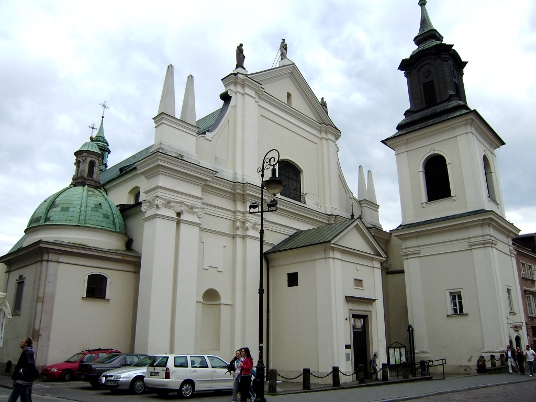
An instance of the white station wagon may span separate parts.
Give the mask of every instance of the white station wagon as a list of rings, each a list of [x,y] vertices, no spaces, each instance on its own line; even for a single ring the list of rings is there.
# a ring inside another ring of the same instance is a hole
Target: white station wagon
[[[167,396],[171,391],[177,391],[179,396],[183,398],[189,398],[196,391],[209,391],[232,390],[233,386],[233,375],[227,371],[227,362],[217,356],[211,355],[204,355],[171,354],[167,355],[156,355],[147,368],[145,379],[145,384],[147,388],[154,389],[159,397]]]

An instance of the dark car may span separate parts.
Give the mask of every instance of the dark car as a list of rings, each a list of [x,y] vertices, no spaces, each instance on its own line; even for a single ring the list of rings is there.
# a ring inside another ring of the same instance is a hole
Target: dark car
[[[113,353],[95,361],[92,363],[81,363],[78,368],[77,377],[80,380],[89,382],[94,388],[99,388],[99,384],[98,379],[103,373],[109,370],[125,366],[130,366],[136,363],[141,359],[147,356],[146,354],[128,353],[123,354]]]

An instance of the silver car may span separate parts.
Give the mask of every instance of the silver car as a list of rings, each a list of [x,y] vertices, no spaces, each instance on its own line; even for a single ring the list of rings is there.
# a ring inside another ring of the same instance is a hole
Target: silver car
[[[142,394],[145,390],[145,385],[144,380],[146,373],[146,368],[152,360],[154,356],[147,356],[130,366],[122,367],[107,371],[100,376],[98,382],[101,388],[108,389],[113,393],[119,390],[128,390],[135,394]]]

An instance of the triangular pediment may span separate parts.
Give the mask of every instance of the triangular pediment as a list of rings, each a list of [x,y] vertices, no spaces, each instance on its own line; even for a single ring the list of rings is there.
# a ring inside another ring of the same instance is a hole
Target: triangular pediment
[[[297,67],[293,62],[286,65],[255,73],[250,74],[247,76],[261,84],[266,93],[286,104],[288,103],[288,93],[291,98],[290,106],[301,113],[318,122],[335,127],[335,126],[321,105],[319,99],[312,90]]]
[[[333,245],[347,249],[351,249],[363,253],[382,257],[386,258],[387,256],[381,247],[374,238],[362,222],[361,220],[356,220],[356,223],[339,234],[332,242]]]
[[[329,243],[334,247],[344,249],[350,252],[356,252],[382,258],[387,258],[386,254],[363,223],[361,219],[354,219],[303,231],[299,231],[290,236],[276,245],[265,253],[268,254],[293,250]]]

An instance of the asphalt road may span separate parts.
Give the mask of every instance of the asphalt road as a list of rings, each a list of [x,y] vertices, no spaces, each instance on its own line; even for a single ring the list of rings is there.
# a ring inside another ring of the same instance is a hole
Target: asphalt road
[[[497,385],[488,384],[479,386],[473,389],[463,389],[465,380],[454,382],[451,387],[459,389],[455,391],[441,390],[441,386],[449,382],[431,381],[423,383],[392,385],[354,389],[341,389],[329,391],[271,396],[267,396],[268,402],[275,401],[282,402],[353,401],[365,402],[382,401],[418,401],[441,402],[461,401],[484,402],[532,401],[536,400],[536,378],[516,377],[515,380],[523,380],[515,383],[505,383]],[[147,393],[143,395],[115,394],[105,390],[97,390],[83,382],[48,382],[38,381],[34,384],[32,402],[64,402],[68,401],[91,402],[132,402],[179,400],[176,394],[171,395],[165,399],[159,398],[153,393]],[[201,393],[193,396],[191,400],[195,402],[215,401],[228,402],[232,399],[229,392],[220,394],[210,393]],[[11,390],[4,388],[0,388],[0,401],[7,400]]]

